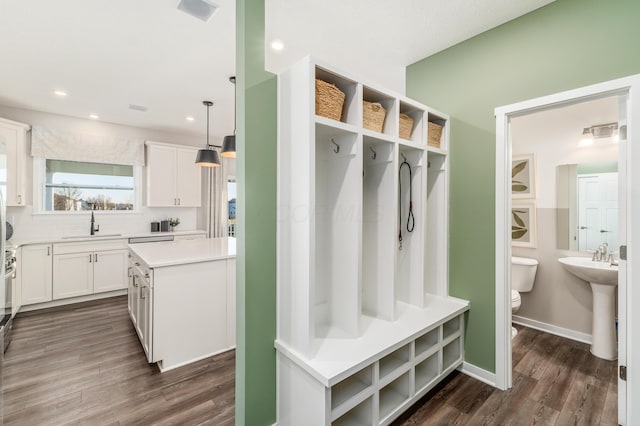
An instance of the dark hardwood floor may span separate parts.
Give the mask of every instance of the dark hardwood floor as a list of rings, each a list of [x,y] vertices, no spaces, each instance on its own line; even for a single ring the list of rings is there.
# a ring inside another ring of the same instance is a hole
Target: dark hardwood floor
[[[513,387],[507,391],[501,391],[456,371],[393,424],[396,426],[405,425],[545,425],[617,425],[617,392],[616,361],[605,361],[590,354],[588,345],[517,325],[519,332],[513,341]]]
[[[125,296],[20,315],[16,318],[12,344],[7,351],[3,372],[4,425],[140,425],[163,424],[186,425],[234,425],[235,352],[231,351],[161,374],[155,365],[148,364],[128,317]],[[617,425],[617,407],[616,362],[601,360],[591,355],[587,345],[519,326],[520,332],[513,342],[514,387],[505,393],[460,373],[454,373],[393,424],[396,425]]]
[[[235,350],[160,374],[157,366],[148,364],[127,313],[127,300],[125,296],[18,315],[14,323],[13,340],[6,353],[3,374],[4,425],[139,425],[162,424],[189,425],[233,425],[235,402]]]

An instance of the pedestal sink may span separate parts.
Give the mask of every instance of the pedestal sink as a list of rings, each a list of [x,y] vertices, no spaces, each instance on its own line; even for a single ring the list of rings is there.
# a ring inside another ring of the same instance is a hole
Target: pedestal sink
[[[612,266],[607,262],[598,262],[585,257],[567,257],[558,259],[565,269],[582,280],[589,282],[592,290],[593,304],[592,337],[591,353],[598,357],[609,360],[617,359],[617,348],[615,324],[615,294],[618,281],[618,266]]]

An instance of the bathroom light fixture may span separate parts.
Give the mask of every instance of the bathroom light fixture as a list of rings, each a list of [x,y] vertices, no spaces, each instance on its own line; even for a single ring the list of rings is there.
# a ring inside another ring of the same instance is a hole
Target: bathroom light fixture
[[[203,105],[207,106],[207,132],[206,147],[198,151],[195,162],[196,165],[206,167],[219,167],[221,162],[218,152],[212,148],[220,146],[211,145],[209,142],[209,109],[214,103],[210,101],[203,101]]]
[[[234,130],[233,135],[228,135],[224,137],[223,142],[221,153],[222,157],[232,158],[236,157],[236,105],[235,99],[237,91],[234,87]],[[233,76],[228,79],[235,86],[237,77]]]
[[[618,122],[608,123],[604,124],[594,125],[590,127],[583,128],[582,137],[580,144],[581,146],[592,145],[595,139],[613,138],[614,142],[617,141],[618,127]]]

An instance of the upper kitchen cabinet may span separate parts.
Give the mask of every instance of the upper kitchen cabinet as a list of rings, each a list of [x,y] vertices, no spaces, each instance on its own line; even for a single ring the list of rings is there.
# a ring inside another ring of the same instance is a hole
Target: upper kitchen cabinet
[[[146,204],[150,207],[201,207],[201,168],[195,165],[197,149],[187,147],[154,142],[146,142]]]
[[[28,131],[30,131],[30,126],[22,123],[0,118],[0,141],[5,147],[7,158],[7,170],[6,183],[7,187],[6,202],[7,206],[26,206],[26,197],[25,193],[26,187],[26,163],[27,159],[26,146],[26,136]]]

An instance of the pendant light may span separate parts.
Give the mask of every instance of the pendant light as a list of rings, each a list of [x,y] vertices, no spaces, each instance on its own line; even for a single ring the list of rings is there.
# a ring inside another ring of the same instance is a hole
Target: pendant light
[[[223,142],[221,153],[222,157],[232,158],[236,158],[236,102],[237,89],[234,86],[234,130],[233,135],[228,135],[224,137]],[[228,79],[235,86],[237,77],[233,76]]]
[[[219,167],[221,162],[218,152],[214,148],[215,146],[209,144],[209,109],[214,103],[210,101],[203,101],[203,105],[207,107],[207,140],[206,148],[198,151],[195,162],[196,165],[206,167]]]

